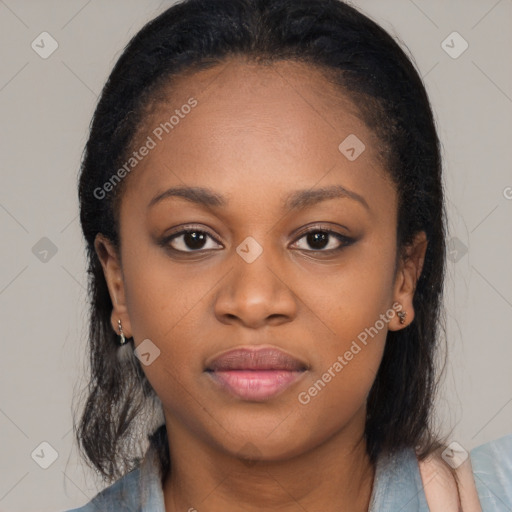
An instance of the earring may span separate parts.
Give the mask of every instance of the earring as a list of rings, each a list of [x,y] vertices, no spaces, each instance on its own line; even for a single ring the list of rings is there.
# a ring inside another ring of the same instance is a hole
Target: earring
[[[123,332],[120,319],[119,321],[118,319],[118,324],[120,339],[119,343],[120,345],[124,345],[126,341],[126,339]]]
[[[405,318],[407,313],[404,311],[399,311],[397,314],[400,320],[399,321],[401,325],[405,324]]]

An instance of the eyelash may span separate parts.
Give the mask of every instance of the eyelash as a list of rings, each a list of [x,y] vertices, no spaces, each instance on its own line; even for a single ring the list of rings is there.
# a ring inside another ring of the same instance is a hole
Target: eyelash
[[[331,254],[339,252],[356,241],[354,239],[337,232],[321,226],[313,226],[299,235],[294,244],[309,234],[314,233],[325,233],[332,236],[342,243],[340,246],[333,249],[298,249],[298,250],[309,253],[322,253]],[[199,253],[211,250],[218,250],[216,249],[205,249],[189,250],[185,251],[171,247],[170,243],[181,236],[192,233],[206,234],[210,238],[220,245],[216,238],[207,231],[203,229],[199,229],[187,226],[180,231],[166,237],[159,242],[160,246],[170,249],[172,252],[182,254],[190,254]]]

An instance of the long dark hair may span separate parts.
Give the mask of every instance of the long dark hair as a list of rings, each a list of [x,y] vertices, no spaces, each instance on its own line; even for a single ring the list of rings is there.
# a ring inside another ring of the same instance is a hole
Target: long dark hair
[[[327,70],[340,90],[356,101],[364,121],[379,137],[388,172],[398,191],[397,255],[401,255],[418,231],[425,231],[428,243],[423,269],[414,294],[415,319],[405,329],[388,332],[383,360],[368,398],[365,434],[369,456],[373,462],[382,453],[405,447],[421,448],[423,457],[431,450],[435,439],[431,423],[433,401],[436,385],[435,359],[440,331],[444,326],[441,304],[445,267],[445,211],[441,173],[440,149],[431,107],[422,81],[412,62],[393,38],[374,22],[350,6],[338,0],[186,0],[174,5],[144,26],[131,40],[118,60],[104,87],[93,118],[81,168],[79,185],[80,219],[87,246],[90,304],[89,346],[91,373],[85,405],[75,430],[79,446],[88,461],[108,481],[115,480],[137,465],[149,436],[159,452],[164,476],[170,470],[165,425],[157,426],[158,400],[136,358],[118,358],[118,338],[110,323],[112,304],[100,262],[94,249],[94,239],[98,233],[104,234],[119,249],[119,202],[123,188],[122,182],[103,198],[97,193],[126,159],[148,105],[171,79],[181,72],[197,70],[227,62],[230,56],[240,55],[257,62],[295,60]]]

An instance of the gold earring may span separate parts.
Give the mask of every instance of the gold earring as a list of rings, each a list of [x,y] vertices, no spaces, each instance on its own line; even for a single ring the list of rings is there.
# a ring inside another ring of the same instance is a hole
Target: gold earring
[[[118,320],[118,324],[120,339],[119,344],[121,345],[125,344],[126,340],[122,329],[121,322],[122,321]]]
[[[399,311],[397,314],[400,320],[399,319],[401,325],[405,324],[405,318],[407,313],[404,311]]]

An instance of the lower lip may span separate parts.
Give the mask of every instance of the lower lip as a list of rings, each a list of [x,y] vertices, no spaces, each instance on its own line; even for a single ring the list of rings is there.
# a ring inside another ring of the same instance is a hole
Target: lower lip
[[[270,370],[232,370],[228,371],[220,371],[208,372],[216,382],[220,384],[221,388],[242,399],[254,401],[265,401],[281,392],[293,384],[303,375],[304,371]]]

